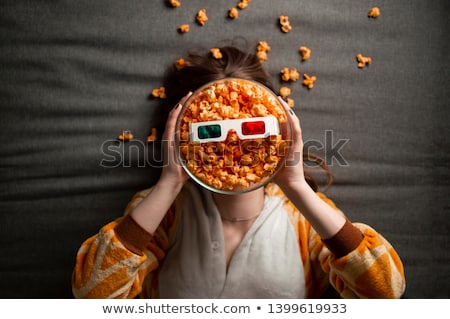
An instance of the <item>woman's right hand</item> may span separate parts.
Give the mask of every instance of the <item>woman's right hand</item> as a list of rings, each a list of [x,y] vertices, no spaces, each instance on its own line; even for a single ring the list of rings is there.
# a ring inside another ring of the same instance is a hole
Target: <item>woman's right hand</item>
[[[164,156],[164,166],[159,180],[152,188],[148,195],[132,210],[130,214],[134,221],[150,234],[154,233],[176,198],[182,187],[187,180],[188,176],[179,162],[176,153],[174,139],[175,130],[177,117],[181,110],[181,106],[191,94],[191,92],[180,100],[180,101],[169,114],[162,140]]]
[[[177,118],[185,101],[186,101],[193,92],[190,92],[181,99],[177,105],[173,108],[169,114],[166,124],[164,133],[162,137],[163,152],[164,156],[163,168],[159,182],[163,183],[167,183],[176,189],[181,188],[188,179],[188,175],[187,175],[178,159],[176,152],[174,138]]]

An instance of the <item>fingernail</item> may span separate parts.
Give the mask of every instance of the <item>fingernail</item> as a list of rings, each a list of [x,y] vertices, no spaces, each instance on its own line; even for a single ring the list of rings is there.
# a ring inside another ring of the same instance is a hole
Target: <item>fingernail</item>
[[[176,107],[174,108],[178,108],[182,106],[181,103],[177,103]]]
[[[290,107],[289,111],[292,115],[296,116],[296,115],[293,109],[291,108]]]

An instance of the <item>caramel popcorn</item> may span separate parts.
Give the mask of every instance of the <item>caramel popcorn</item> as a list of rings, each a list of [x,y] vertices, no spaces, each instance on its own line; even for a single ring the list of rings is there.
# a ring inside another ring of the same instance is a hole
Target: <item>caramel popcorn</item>
[[[165,88],[164,87],[160,87],[152,90],[151,95],[156,98],[166,99],[165,98],[167,97],[165,92]]]
[[[206,13],[206,9],[202,9],[198,11],[196,18],[197,22],[203,27],[208,19],[208,17]]]
[[[238,12],[237,8],[234,7],[229,9],[229,13],[228,15],[231,19],[235,19],[238,18],[239,13]]]
[[[311,50],[307,47],[305,46],[301,46],[299,49],[302,59],[302,61],[305,61],[309,59],[311,54]]]
[[[190,31],[190,27],[189,24],[183,24],[178,27],[178,28],[181,33],[186,33]]]
[[[285,33],[289,32],[292,28],[291,24],[290,26],[289,17],[287,16],[279,16],[279,22],[281,26],[281,30]]]
[[[289,68],[285,67],[281,69],[281,77],[283,81],[289,81],[290,77],[289,70]]]
[[[221,59],[223,57],[221,52],[219,48],[213,48],[211,49],[210,50],[210,51],[212,55],[215,59]]]
[[[147,142],[153,142],[157,140],[157,130],[156,128],[152,128],[151,131],[151,136],[150,134],[147,138]]]
[[[283,81],[297,81],[300,77],[300,75],[297,69],[295,68],[290,69],[290,71],[287,67],[283,67],[285,68],[281,69],[281,77]]]
[[[246,8],[247,8],[247,7],[251,1],[252,0],[241,0],[237,5],[238,8],[242,10]]]
[[[182,3],[178,0],[170,0],[168,1],[171,6],[175,8],[175,7],[179,7],[181,4]]]
[[[268,58],[267,51],[268,53],[271,49],[269,45],[266,41],[259,41],[259,43],[257,47],[257,51],[256,56],[261,63],[267,60]]]
[[[358,53],[356,57],[358,62],[358,67],[361,68],[366,67],[364,66],[370,65],[372,61],[371,57],[366,57],[364,56],[360,53]]]
[[[287,98],[286,101],[288,105],[290,108],[294,108],[295,107],[295,103],[293,99],[291,98]]]
[[[268,52],[272,49],[271,48],[267,42],[265,41],[259,41],[257,49],[257,51],[261,51]]]
[[[255,184],[263,182],[276,171],[287,153],[288,143],[281,135],[275,135],[270,137],[245,140],[240,140],[236,132],[231,129],[223,142],[190,142],[189,123],[201,122],[217,120],[240,119],[272,115],[277,118],[279,123],[287,123],[287,118],[282,106],[276,98],[261,86],[249,81],[237,79],[228,79],[223,81],[216,82],[196,93],[186,103],[178,124],[179,134],[178,150],[187,169],[196,177],[204,183],[216,189],[227,191],[245,190]]]
[[[268,57],[267,52],[263,51],[258,51],[256,54],[256,56],[261,63],[267,61]]]
[[[124,130],[118,137],[119,140],[124,141],[128,141],[132,140],[134,136],[131,132],[130,130]]]
[[[376,18],[380,15],[380,11],[378,7],[373,7],[373,9],[372,7],[368,13],[368,17],[372,18]]]
[[[315,81],[317,80],[316,76],[309,76],[309,75],[305,73],[303,76],[304,76],[303,85],[305,85],[308,89],[312,89],[314,86]]]
[[[283,86],[283,87],[280,88],[279,93],[282,98],[285,99],[289,96],[291,95],[291,89],[288,87]]]
[[[179,59],[175,61],[175,66],[177,70],[180,70],[185,67],[189,65],[189,61],[188,63],[184,58],[179,58]]]

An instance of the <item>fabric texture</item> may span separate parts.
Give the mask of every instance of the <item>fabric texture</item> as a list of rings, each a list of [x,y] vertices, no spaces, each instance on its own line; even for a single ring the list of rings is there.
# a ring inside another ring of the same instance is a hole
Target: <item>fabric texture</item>
[[[78,298],[133,298],[139,295],[144,298],[301,298],[320,298],[331,285],[344,298],[400,298],[404,292],[405,284],[403,265],[394,249],[384,238],[369,226],[362,224],[356,224],[364,235],[355,249],[338,258],[327,248],[306,220],[275,184],[266,187],[264,207],[260,216],[256,219],[233,255],[227,268],[225,260],[224,245],[220,214],[209,192],[192,183],[187,183],[144,251],[144,255],[129,256],[131,252],[118,240],[116,229],[130,224],[121,218],[102,228],[99,233],[86,240],[79,250],[72,280],[74,296]],[[135,195],[125,212],[126,216],[152,190],[147,190]],[[341,232],[333,237],[342,244],[346,238],[336,238],[350,232],[351,225],[346,224]],[[320,197],[336,210],[336,214],[342,214],[330,199],[319,193]]]
[[[334,185],[326,191],[351,220],[371,225],[391,242],[403,260],[408,284],[404,298],[450,298],[449,212],[450,150],[449,92],[448,1],[397,0],[359,1],[300,0],[254,1],[233,20],[227,18],[228,9],[236,5],[237,1],[211,0],[182,1],[180,8],[171,8],[166,1],[68,0],[1,0],[0,8],[0,125],[3,136],[0,155],[0,298],[72,298],[70,279],[77,250],[84,239],[98,231],[99,227],[122,215],[124,207],[133,194],[154,184],[160,175],[161,153],[160,141],[147,145],[146,138],[156,126],[159,140],[163,130],[161,100],[149,97],[150,90],[161,87],[164,72],[189,49],[215,47],[232,42],[256,51],[257,42],[264,40],[271,46],[265,66],[272,76],[275,87],[289,86],[301,121],[306,148],[324,157],[334,173]],[[280,82],[280,69],[297,67],[299,72],[317,76],[315,86],[308,90],[300,82]],[[279,15],[288,15],[293,30],[282,33],[278,21]],[[359,69],[355,57],[359,53],[372,57],[372,65]],[[195,14],[204,6],[209,18],[203,27],[195,23]],[[135,140],[122,144],[116,138],[124,130],[132,130]],[[312,49],[311,58],[301,63],[298,47],[304,45]],[[371,5],[380,7],[380,16],[374,19],[367,18]],[[178,25],[189,23],[192,31],[182,34],[177,31]]]

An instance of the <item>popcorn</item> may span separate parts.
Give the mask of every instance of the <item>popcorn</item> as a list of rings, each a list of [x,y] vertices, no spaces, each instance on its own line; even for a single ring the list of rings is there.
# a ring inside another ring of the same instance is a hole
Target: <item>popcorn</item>
[[[279,93],[282,98],[285,99],[289,96],[291,95],[291,89],[288,87],[283,86],[283,87],[280,88]]]
[[[364,56],[360,53],[359,52],[356,56],[358,63],[358,67],[361,68],[362,68],[366,66],[371,64],[372,62],[372,61],[371,57],[366,57]]]
[[[299,49],[302,59],[302,61],[305,61],[309,59],[311,54],[311,50],[307,47],[305,46],[301,46]]]
[[[181,4],[182,3],[178,0],[170,0],[168,1],[171,6],[175,8],[175,7],[179,7]]]
[[[196,18],[197,22],[203,27],[208,19],[208,17],[206,13],[206,9],[202,9],[198,11]]]
[[[312,89],[314,86],[315,81],[317,80],[316,76],[311,76],[311,77],[307,74],[306,73],[302,76],[304,76],[303,85],[304,85],[309,88],[307,89]]]
[[[261,63],[267,61],[268,57],[267,52],[263,51],[258,51],[256,54],[256,56]]]
[[[272,49],[266,41],[259,41],[259,43],[257,47],[257,51],[256,56],[261,63],[267,60],[268,58],[267,52],[268,52]]]
[[[272,49],[271,48],[267,42],[265,41],[259,41],[258,48],[257,46],[257,51],[261,51],[268,52]]]
[[[380,15],[380,11],[378,7],[373,7],[373,9],[372,7],[368,13],[368,17],[372,18],[376,18]]]
[[[287,101],[287,103],[290,108],[294,108],[295,107],[295,103],[293,99],[291,98],[287,98],[286,103]]]
[[[291,24],[290,26],[289,17],[287,16],[279,16],[279,22],[281,26],[281,30],[285,33],[289,32],[292,28]]]
[[[247,8],[247,7],[251,1],[252,0],[241,0],[237,5],[238,8],[242,10],[246,8]]]
[[[150,134],[147,138],[147,142],[153,142],[157,140],[157,130],[156,128],[152,128],[151,131],[151,136]]]
[[[124,141],[129,141],[133,139],[134,137],[134,136],[131,132],[130,130],[124,130],[118,137],[119,140]]]
[[[185,67],[189,65],[189,61],[188,63],[184,58],[179,58],[179,59],[175,61],[175,66],[177,70],[180,70]]]
[[[215,59],[221,59],[223,57],[221,52],[219,48],[213,48],[211,49],[210,50],[210,51],[212,55]]]
[[[281,77],[283,81],[296,81],[299,79],[300,75],[297,69],[296,68],[292,68],[290,71],[287,67],[283,67],[285,68],[281,69]]]
[[[234,19],[238,18],[239,13],[238,12],[237,8],[234,7],[229,9],[229,15],[228,13],[229,18]]]
[[[244,190],[253,185],[262,182],[273,174],[278,169],[287,153],[288,143],[280,134],[264,138],[240,140],[235,130],[230,130],[225,140],[221,142],[189,142],[189,123],[217,120],[240,119],[271,115],[277,118],[279,123],[287,123],[287,118],[282,106],[272,94],[264,88],[249,81],[237,79],[229,79],[222,81],[216,82],[203,89],[199,94],[195,93],[187,103],[177,125],[179,132],[179,149],[180,155],[187,169],[196,177],[204,183],[216,189],[225,191]]]
[[[291,98],[288,97],[291,95],[291,90],[289,87],[283,86],[282,86],[279,91],[279,95],[285,100],[289,107],[293,108],[295,105],[294,100]]]
[[[190,27],[189,24],[183,24],[179,26],[178,29],[181,33],[186,33],[190,31]]]
[[[151,94],[153,97],[158,98],[165,99],[167,97],[165,92],[165,88],[163,87],[159,87],[161,88],[156,88],[152,90]]]

